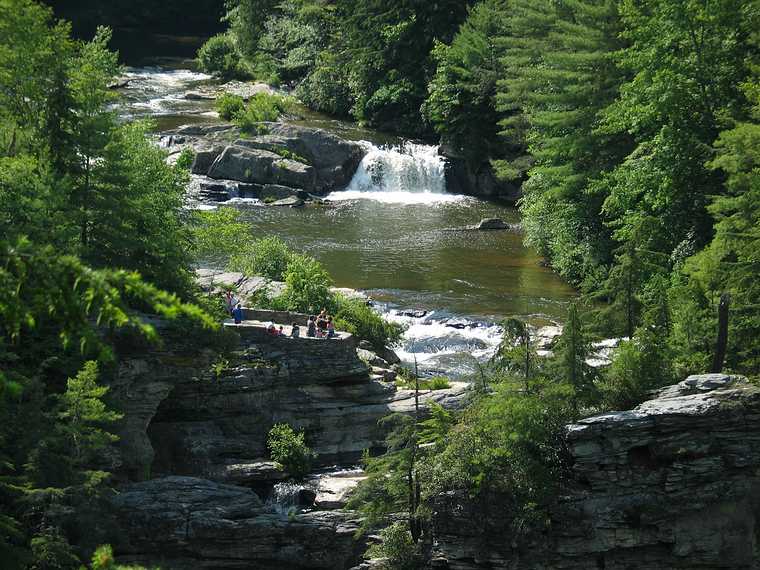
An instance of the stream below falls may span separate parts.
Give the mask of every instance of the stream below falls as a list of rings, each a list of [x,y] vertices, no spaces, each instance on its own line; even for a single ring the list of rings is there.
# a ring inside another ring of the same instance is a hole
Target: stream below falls
[[[328,195],[326,204],[297,208],[265,207],[256,200],[234,200],[258,236],[278,235],[293,248],[310,254],[322,262],[339,286],[364,291],[385,316],[408,327],[398,353],[407,364],[416,361],[423,373],[461,376],[474,370],[473,357],[482,361],[492,356],[502,336],[498,322],[506,316],[526,316],[539,325],[560,321],[575,292],[549,269],[543,266],[537,253],[524,245],[522,235],[513,231],[458,231],[485,218],[497,217],[511,223],[519,223],[519,214],[513,207],[446,192],[443,159],[437,155],[437,147],[406,141],[304,110],[297,124],[325,128],[345,138],[362,141],[368,152],[348,188]],[[218,122],[211,101],[185,98],[185,93],[214,83],[209,76],[165,62],[161,65],[127,68],[128,85],[120,90],[124,96],[120,111],[125,118],[153,118],[158,132],[186,124]]]

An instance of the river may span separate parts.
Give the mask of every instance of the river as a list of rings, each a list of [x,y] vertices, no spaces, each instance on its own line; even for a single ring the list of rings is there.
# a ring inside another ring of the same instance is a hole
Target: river
[[[471,354],[483,360],[492,354],[500,339],[499,320],[516,314],[542,323],[561,319],[574,291],[541,262],[535,251],[524,246],[521,234],[513,231],[455,231],[491,216],[517,223],[520,217],[514,208],[446,192],[443,162],[434,147],[390,137],[304,110],[298,123],[322,127],[352,140],[361,140],[369,151],[347,190],[330,194],[326,204],[297,209],[264,207],[254,202],[236,202],[259,236],[278,235],[296,250],[306,252],[323,262],[338,286],[364,290],[388,318],[409,326],[399,354],[408,362],[415,359],[430,373],[463,373],[470,369]],[[211,77],[173,65],[128,68],[129,85],[122,90],[121,114],[128,118],[152,117],[159,131],[190,123],[216,122],[212,101],[186,99],[185,93],[212,83]],[[421,311],[415,316],[402,314],[409,310]]]

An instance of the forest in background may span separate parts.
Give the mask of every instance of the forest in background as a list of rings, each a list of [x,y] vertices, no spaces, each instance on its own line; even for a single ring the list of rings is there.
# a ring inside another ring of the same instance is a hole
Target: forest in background
[[[711,368],[720,299],[730,295],[731,313],[727,366],[738,372],[757,373],[760,362],[758,295],[760,119],[759,53],[760,3],[755,0],[561,0],[500,0],[419,2],[414,0],[230,0],[227,4],[228,31],[209,40],[198,55],[204,69],[225,77],[241,76],[290,85],[302,101],[312,108],[412,137],[435,138],[467,158],[474,168],[488,162],[502,180],[522,182],[520,207],[527,243],[537,249],[554,269],[592,299],[610,303],[596,321],[599,334],[626,336],[640,347],[649,333],[644,315],[655,304],[667,312],[663,342],[674,351],[668,361],[678,377],[691,370]]]

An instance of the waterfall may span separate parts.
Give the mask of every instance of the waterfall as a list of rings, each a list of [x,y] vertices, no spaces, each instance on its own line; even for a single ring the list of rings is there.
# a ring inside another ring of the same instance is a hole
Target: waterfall
[[[367,152],[346,190],[331,194],[328,198],[332,200],[340,200],[366,198],[384,202],[413,203],[422,203],[460,200],[461,196],[446,194],[445,161],[438,153],[438,147],[407,142],[400,145],[379,147],[366,141],[361,141]]]

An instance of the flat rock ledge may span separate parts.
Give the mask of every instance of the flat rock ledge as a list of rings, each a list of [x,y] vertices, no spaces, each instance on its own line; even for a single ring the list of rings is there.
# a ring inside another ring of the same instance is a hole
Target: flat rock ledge
[[[757,536],[760,520],[760,388],[739,376],[713,374],[688,377],[685,381],[660,391],[655,397],[632,410],[601,414],[567,427],[567,438],[573,470],[566,494],[550,511],[550,531],[541,535],[517,538],[509,527],[504,498],[492,497],[479,503],[454,492],[440,496],[435,503],[433,567],[463,570],[487,568],[585,570],[589,569],[624,570],[643,567],[648,570],[705,569],[755,570],[760,567],[757,555]]]
[[[247,569],[274,570],[347,569],[359,562],[366,545],[355,537],[359,521],[351,512],[317,511],[291,515],[277,513],[273,507],[264,504],[254,492],[246,488],[221,484],[198,478],[173,476],[125,486],[113,501],[120,524],[121,543],[115,546],[119,562],[161,566],[165,570],[208,569]]]

